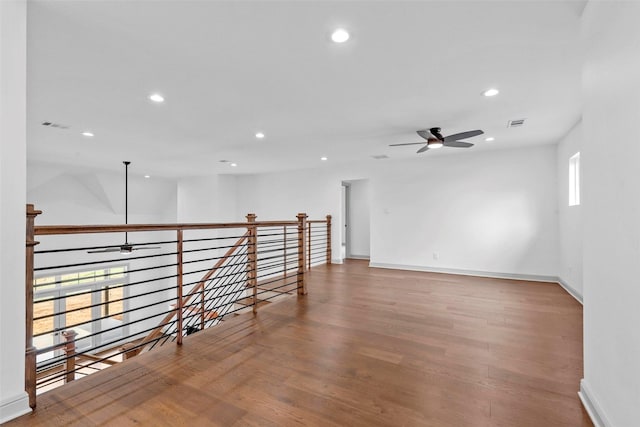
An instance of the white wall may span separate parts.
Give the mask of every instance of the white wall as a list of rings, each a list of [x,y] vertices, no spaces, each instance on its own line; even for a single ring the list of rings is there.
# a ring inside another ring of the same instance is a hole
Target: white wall
[[[465,152],[442,156],[422,156],[410,161],[395,162],[389,161],[302,171],[238,177],[238,209],[254,211],[267,220],[291,216],[293,211],[306,210],[313,217],[321,217],[328,213],[340,219],[341,182],[355,179],[370,178],[372,196],[371,213],[371,263],[375,265],[429,269],[443,269],[506,274],[539,276],[543,278],[557,277],[558,247],[556,146],[544,146],[515,150],[494,151],[482,153]],[[333,237],[333,253],[338,254],[340,235],[337,231],[343,224],[335,224]],[[434,251],[439,255],[436,261],[433,256]]]
[[[177,200],[178,206],[178,222],[185,223],[192,223],[242,222],[246,221],[245,215],[236,215],[236,180],[234,176],[224,175],[216,175],[207,177],[192,177],[179,180]],[[223,256],[232,245],[246,232],[246,228],[238,229],[188,230],[184,232],[185,244],[184,249],[188,251],[194,249],[200,251],[185,253],[183,271],[185,284],[198,282],[219,259],[210,259]],[[223,314],[232,308],[234,304],[228,304],[221,307],[222,302],[233,301],[241,297],[244,292],[250,292],[234,280],[232,285],[226,287],[224,291],[220,290],[219,294],[227,294],[237,289],[241,289],[232,296],[228,295],[207,304],[216,308],[217,314]],[[214,238],[221,240],[204,240],[200,242],[187,242],[191,239],[209,239]],[[195,285],[187,285],[183,294],[189,293]],[[204,250],[216,246],[221,246],[226,248],[211,250]],[[231,259],[231,263],[240,262],[240,259]],[[230,237],[222,241],[221,237]]]
[[[178,180],[177,209],[178,222],[225,222],[244,221],[246,216],[236,216],[236,180],[234,176],[224,175],[217,175],[209,177],[195,177]]]
[[[640,291],[640,131],[639,124],[640,103],[640,2],[591,1],[586,7],[583,22],[586,62],[583,76],[584,92],[583,130],[584,138],[581,158],[583,175],[584,269],[584,376],[582,391],[596,407],[607,426],[627,427],[640,426],[640,336],[638,332]]]
[[[55,224],[123,224],[125,219],[125,186],[124,165],[121,173],[101,171],[94,171],[29,162],[27,173],[27,200],[44,212],[37,219],[38,225]],[[135,165],[131,165],[129,175],[129,223],[156,223],[175,222],[177,216],[176,205],[176,182],[172,180],[154,178],[146,179],[135,173]]]
[[[372,264],[403,266],[431,269],[461,270],[512,275],[546,276],[550,278],[557,275],[557,239],[555,146],[545,146],[533,148],[476,153],[466,153],[438,158],[411,168],[401,164],[386,168],[372,180],[373,190],[371,253]]]
[[[368,179],[357,180],[349,181],[349,189],[348,193],[349,197],[349,217],[347,223],[349,236],[347,252],[347,257],[370,258],[370,223],[371,201],[371,187]]]
[[[560,259],[558,276],[566,287],[580,300],[582,300],[583,292],[582,275],[583,271],[582,254],[582,205],[569,206],[569,158],[581,150],[583,136],[582,131],[582,123],[580,120],[559,143],[557,149],[558,189],[559,250]]]
[[[318,170],[294,171],[255,175],[245,175],[237,177],[237,216],[243,216],[250,211],[257,214],[257,220],[290,220],[295,221],[297,213],[305,212],[310,219],[325,219],[326,215],[332,215],[332,250],[333,262],[340,263],[340,231],[342,226],[341,211],[341,191],[343,175],[331,169],[316,169]],[[348,179],[360,178],[350,173],[343,176]]]
[[[0,197],[2,201],[0,205],[0,342],[2,346],[0,353],[0,423],[30,410],[24,386],[25,321],[15,321],[25,317],[24,300],[25,197],[26,153],[26,1],[4,1],[0,2]]]

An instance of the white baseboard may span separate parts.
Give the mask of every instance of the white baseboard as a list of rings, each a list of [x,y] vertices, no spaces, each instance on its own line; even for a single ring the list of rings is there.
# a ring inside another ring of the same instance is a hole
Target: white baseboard
[[[559,283],[559,278],[555,276],[534,275],[526,274],[492,272],[469,270],[444,268],[393,264],[370,262],[369,267],[379,268],[394,269],[429,272],[462,275],[483,277],[509,279],[532,281],[544,282]]]
[[[343,264],[343,260],[339,258],[332,258],[331,263],[332,264]]]
[[[351,254],[346,256],[347,259],[352,259],[365,260],[369,260],[371,256],[367,255],[361,255]]]
[[[572,296],[581,304],[583,304],[583,297],[581,293],[580,293],[572,287],[565,281],[560,277],[558,277],[558,283]]]
[[[595,427],[611,427],[613,426],[604,412],[601,406],[590,389],[585,379],[582,379],[580,383],[580,390],[578,393],[580,399],[591,419]]]
[[[0,424],[4,423],[10,420],[31,412],[31,408],[29,406],[28,396],[26,392],[23,392],[10,398],[4,399],[0,402]]]

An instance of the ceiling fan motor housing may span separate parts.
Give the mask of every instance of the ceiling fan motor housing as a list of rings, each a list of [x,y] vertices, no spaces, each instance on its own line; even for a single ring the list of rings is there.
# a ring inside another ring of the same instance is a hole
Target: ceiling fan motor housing
[[[440,141],[444,141],[444,137],[443,136],[440,132],[441,132],[441,128],[439,127],[434,127],[429,129],[429,132]]]

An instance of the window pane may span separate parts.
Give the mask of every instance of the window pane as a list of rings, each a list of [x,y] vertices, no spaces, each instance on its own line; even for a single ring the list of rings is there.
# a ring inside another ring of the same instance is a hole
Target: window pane
[[[120,278],[124,277],[125,267],[121,266],[122,267],[114,267],[110,269],[110,274],[109,278],[111,279],[116,278]]]
[[[78,273],[72,273],[70,274],[66,274],[61,276],[61,285],[64,286],[70,286],[77,285],[78,283]]]
[[[77,333],[75,338],[76,344],[76,349],[79,351],[87,348],[91,346],[91,338],[82,339],[92,334],[91,313],[91,293],[77,294],[68,293],[64,300],[66,304],[66,312],[64,315],[64,319],[67,331],[71,329]],[[79,309],[70,313],[69,310]]]
[[[55,282],[55,276],[52,276],[48,277],[38,278],[34,280],[34,286],[35,292],[41,291],[49,289],[53,289],[56,287]]]
[[[92,320],[91,315],[91,310],[89,306],[91,305],[91,293],[84,293],[79,295],[69,294],[65,297],[66,307],[66,313],[65,324],[69,326],[81,323],[89,322]],[[69,311],[77,309],[79,310],[69,312]]]
[[[44,316],[51,316],[38,320],[34,320],[33,325],[33,331],[34,335],[36,335],[53,330],[54,326],[54,317],[52,316],[54,313],[54,300],[50,298],[48,299],[43,299],[34,301],[34,310],[33,315],[34,319]]]
[[[79,282],[80,284],[91,283],[95,281],[95,271],[85,271],[87,272],[83,272],[79,273]]]
[[[123,289],[120,284],[113,287],[107,287],[103,288],[102,295],[101,317],[107,316],[120,321],[124,320],[122,314],[123,309]]]

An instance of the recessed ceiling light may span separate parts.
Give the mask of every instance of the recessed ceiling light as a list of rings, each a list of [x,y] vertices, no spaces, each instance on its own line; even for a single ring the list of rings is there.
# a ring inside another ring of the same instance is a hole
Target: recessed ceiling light
[[[323,156],[323,157],[320,158],[321,161],[327,161],[328,159],[328,158]]]
[[[230,166],[233,167],[237,167],[237,164],[235,163],[231,163]]]
[[[164,97],[161,95],[157,93],[156,93],[149,95],[149,99],[154,102],[159,103],[165,102],[164,101]]]
[[[343,43],[347,41],[348,40],[350,36],[349,34],[346,30],[342,29],[337,29],[332,33],[331,38],[335,43]]]
[[[81,135],[88,137],[92,137],[95,135],[92,132],[86,131],[81,133],[83,134]]]
[[[261,132],[257,132],[255,135],[256,138],[261,139],[265,137],[265,134]]]
[[[144,175],[144,178],[148,179],[152,176],[149,175]]]
[[[488,97],[492,97],[498,94],[499,94],[499,90],[498,90],[494,88],[492,88],[485,90],[482,94],[483,96]]]
[[[485,141],[487,142],[491,142],[495,140],[495,138],[493,137],[489,137],[485,138]]]

